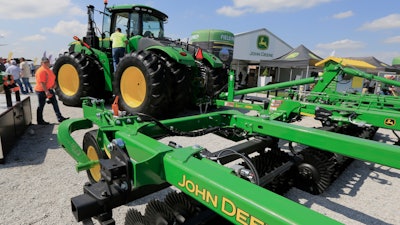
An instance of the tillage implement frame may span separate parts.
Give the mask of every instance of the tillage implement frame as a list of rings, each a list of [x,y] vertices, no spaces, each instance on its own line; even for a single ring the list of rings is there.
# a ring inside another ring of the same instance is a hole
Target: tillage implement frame
[[[379,93],[367,94],[340,92],[336,90],[336,85],[345,77],[358,77],[386,85],[396,87],[400,87],[400,82],[364,72],[357,68],[373,68],[372,65],[356,60],[343,59],[334,57],[323,60],[319,64],[325,64],[323,75],[316,77],[311,77],[293,81],[272,84],[264,86],[239,90],[234,90],[234,81],[232,72],[230,75],[228,91],[220,94],[219,98],[215,100],[214,104],[221,107],[228,107],[239,108],[258,111],[260,115],[276,120],[290,122],[301,120],[301,116],[311,116],[320,121],[324,127],[331,127],[337,129],[347,126],[358,127],[360,131],[368,130],[371,137],[378,128],[383,128],[395,131],[400,130],[400,115],[399,111],[400,107],[400,100],[399,96],[385,95]],[[276,96],[269,99],[261,99],[263,104],[251,102],[251,103],[238,100],[234,97],[258,92],[278,90],[286,89],[288,94],[282,97]],[[301,86],[315,84],[312,90],[308,91],[300,91]],[[291,89],[297,86],[297,90]]]
[[[128,211],[125,224],[207,224],[206,220],[224,218],[220,224],[226,222],[237,224],[340,224],[341,223],[285,198],[276,193],[286,185],[275,180],[289,177],[280,175],[291,172],[304,158],[295,152],[285,152],[276,146],[279,140],[294,142],[311,147],[322,153],[334,153],[357,159],[373,162],[400,169],[400,147],[317,129],[304,127],[264,117],[249,116],[235,110],[220,111],[165,120],[157,120],[145,114],[129,115],[116,115],[104,107],[104,101],[86,97],[83,101],[84,118],[69,119],[61,123],[58,130],[58,141],[77,163],[76,168],[79,171],[87,170],[91,181],[84,186],[84,194],[71,198],[72,212],[78,221],[88,222],[93,217],[99,220],[101,224],[114,224],[112,209],[171,185],[179,189],[180,193],[167,196],[164,202],[156,200],[149,202],[144,215],[134,210]],[[169,136],[182,136],[195,137],[211,133],[236,141],[242,141],[228,149],[212,152],[199,145],[183,147],[176,143],[165,144],[160,142],[161,138]],[[71,135],[74,131],[90,129],[84,136],[83,148],[79,145]],[[275,160],[281,163],[278,165],[272,165]]]

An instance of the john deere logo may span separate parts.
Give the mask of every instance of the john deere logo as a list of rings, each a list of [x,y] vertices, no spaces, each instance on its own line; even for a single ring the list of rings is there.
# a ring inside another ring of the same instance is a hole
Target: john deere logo
[[[393,126],[397,123],[396,122],[394,119],[388,118],[386,120],[385,118],[384,124],[388,126]]]
[[[258,49],[263,50],[264,50],[268,49],[269,45],[269,37],[265,35],[259,35],[257,41],[257,45]]]

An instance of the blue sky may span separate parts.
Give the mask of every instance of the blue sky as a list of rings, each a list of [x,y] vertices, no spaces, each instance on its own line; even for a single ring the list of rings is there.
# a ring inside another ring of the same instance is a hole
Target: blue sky
[[[212,0],[195,1],[181,0],[145,0],[141,1],[127,0],[109,0],[108,5],[129,4],[134,3],[148,5],[161,10],[169,16],[168,22],[165,26],[167,37],[188,39],[192,31],[203,29],[220,29],[229,31],[235,34],[266,28],[294,48],[302,44],[321,57],[325,58],[332,54],[339,57],[373,56],[391,65],[393,57],[400,56],[400,1],[394,0],[285,0]],[[12,51],[13,57],[40,58],[44,51],[53,57],[66,50],[74,35],[81,37],[85,35],[87,26],[86,6],[90,4],[95,5],[96,9],[102,11],[104,6],[103,0],[17,0],[11,1],[1,0],[0,17],[3,21],[0,27],[0,56],[7,57]],[[96,24],[101,27],[101,16],[96,12]]]

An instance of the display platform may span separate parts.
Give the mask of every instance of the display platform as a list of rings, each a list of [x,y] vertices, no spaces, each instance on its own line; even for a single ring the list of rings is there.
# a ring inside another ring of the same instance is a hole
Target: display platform
[[[7,103],[6,98],[6,94],[0,94],[0,163],[4,163],[5,156],[12,148],[18,139],[24,132],[28,126],[32,123],[32,116],[30,96],[21,96],[20,101],[16,101],[16,94],[11,92],[11,107]]]

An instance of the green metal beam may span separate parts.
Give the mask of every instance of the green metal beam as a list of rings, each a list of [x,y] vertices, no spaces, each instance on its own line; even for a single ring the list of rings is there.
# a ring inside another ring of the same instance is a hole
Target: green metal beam
[[[260,225],[307,224],[341,224],[341,223],[307,208],[284,197],[253,184],[234,175],[232,170],[209,160],[193,157],[191,152],[186,149],[176,149],[164,157],[164,166],[167,181],[198,201],[219,214],[234,224],[242,225],[247,224]]]
[[[93,124],[91,120],[81,118],[79,119],[71,119],[64,121],[59,125],[57,137],[58,141],[67,152],[77,163],[76,167],[77,171],[89,169],[94,165],[98,163],[98,161],[91,161],[84,152],[78,143],[72,138],[71,133],[77,130],[83,129],[87,129],[92,128]]]
[[[232,116],[230,125],[234,127],[241,128],[251,133],[257,133],[271,136],[299,143],[320,149],[344,155],[349,157],[376,163],[399,169],[400,169],[400,147],[365,139],[344,135],[322,130],[294,125],[277,121],[261,120],[260,117],[251,117],[244,115],[238,114],[233,116]]]
[[[301,85],[315,83],[316,79],[312,77],[308,78],[307,78],[299,80],[285,82],[273,84],[266,85],[264,86],[245,89],[239,90],[234,90],[232,89],[234,88],[229,88],[228,92],[222,92],[219,96],[219,98],[224,99],[228,98],[228,101],[232,101],[234,96],[244,95],[247,94],[259,92],[266,91],[281,89]],[[229,78],[229,83],[230,87],[232,86],[231,83],[235,81]],[[229,76],[232,77],[232,75]]]

